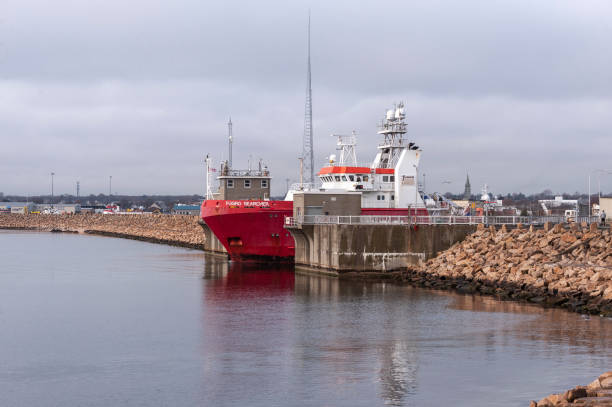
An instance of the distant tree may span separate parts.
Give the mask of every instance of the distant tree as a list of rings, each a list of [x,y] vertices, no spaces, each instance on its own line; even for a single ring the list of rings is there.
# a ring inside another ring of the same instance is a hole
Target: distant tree
[[[119,205],[121,208],[123,210],[131,207],[131,202],[127,199],[124,198],[119,200]]]
[[[545,190],[541,192],[541,195],[546,196],[553,196],[553,192],[549,189],[545,189]]]

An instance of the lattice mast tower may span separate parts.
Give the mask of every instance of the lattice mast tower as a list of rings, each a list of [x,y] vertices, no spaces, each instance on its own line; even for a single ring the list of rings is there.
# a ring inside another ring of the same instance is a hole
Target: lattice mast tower
[[[404,137],[407,131],[406,129],[404,105],[402,101],[393,108],[387,111],[386,116],[380,126],[379,134],[383,135],[383,141],[378,147],[381,151],[381,156],[379,164],[381,168],[394,168],[403,150],[407,147],[413,151],[419,148],[413,143],[407,143]]]
[[[313,140],[312,111],[312,100],[311,77],[310,37],[310,13],[309,11],[308,20],[308,29],[307,80],[304,127],[303,144],[302,158],[303,160],[303,170],[306,182],[314,185],[314,163]]]

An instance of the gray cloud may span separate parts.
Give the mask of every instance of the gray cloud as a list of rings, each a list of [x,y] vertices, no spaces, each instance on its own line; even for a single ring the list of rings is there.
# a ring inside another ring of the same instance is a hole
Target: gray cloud
[[[83,194],[107,192],[108,175],[113,175],[113,189],[119,193],[203,193],[203,156],[210,151],[219,161],[226,154],[225,123],[231,114],[235,132],[235,161],[245,166],[250,156],[268,161],[274,176],[274,192],[282,193],[286,177],[296,180],[302,133],[305,78],[305,26],[308,7],[313,15],[313,92],[317,162],[322,163],[335,147],[330,134],[358,131],[360,162],[372,159],[378,139],[375,128],[386,108],[399,99],[406,101],[410,134],[424,149],[422,164],[429,190],[462,190],[467,170],[476,189],[486,182],[497,192],[538,192],[547,187],[559,192],[585,191],[588,170],[609,166],[612,97],[611,4],[605,1],[423,2],[260,2],[143,1],[2,1],[0,5],[0,191],[7,193],[48,193],[50,171],[56,171],[56,192],[73,192],[75,180],[80,179]],[[612,180],[603,180],[602,187],[612,190]]]

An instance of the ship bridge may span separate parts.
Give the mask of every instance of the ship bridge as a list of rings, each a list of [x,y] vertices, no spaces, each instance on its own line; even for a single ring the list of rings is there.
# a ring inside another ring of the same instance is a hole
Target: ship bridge
[[[362,192],[362,208],[404,208],[425,206],[421,192],[418,188],[418,177],[417,173],[421,150],[416,144],[405,139],[406,127],[405,121],[404,104],[400,103],[387,111],[378,132],[383,138],[373,162],[369,164],[357,164],[355,151],[356,143],[356,135],[354,131],[351,135],[331,135],[338,138],[337,149],[340,159],[333,153],[329,158],[329,162],[317,173],[322,185],[321,189],[325,191],[341,190]]]

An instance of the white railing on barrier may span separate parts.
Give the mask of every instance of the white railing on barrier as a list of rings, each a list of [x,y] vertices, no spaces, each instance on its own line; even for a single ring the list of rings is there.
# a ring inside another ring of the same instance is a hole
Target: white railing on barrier
[[[285,218],[285,225],[290,227],[305,224],[348,224],[355,225],[360,224],[364,225],[387,224],[422,225],[470,225],[475,224],[498,225],[515,225],[519,224],[530,225],[542,225],[546,222],[557,223],[563,223],[568,222],[567,218],[563,216],[530,217],[524,216],[374,216],[370,215],[362,216],[340,216],[318,215],[306,215],[298,218],[290,217]],[[583,222],[592,223],[597,221],[597,217],[579,217],[576,221]]]

